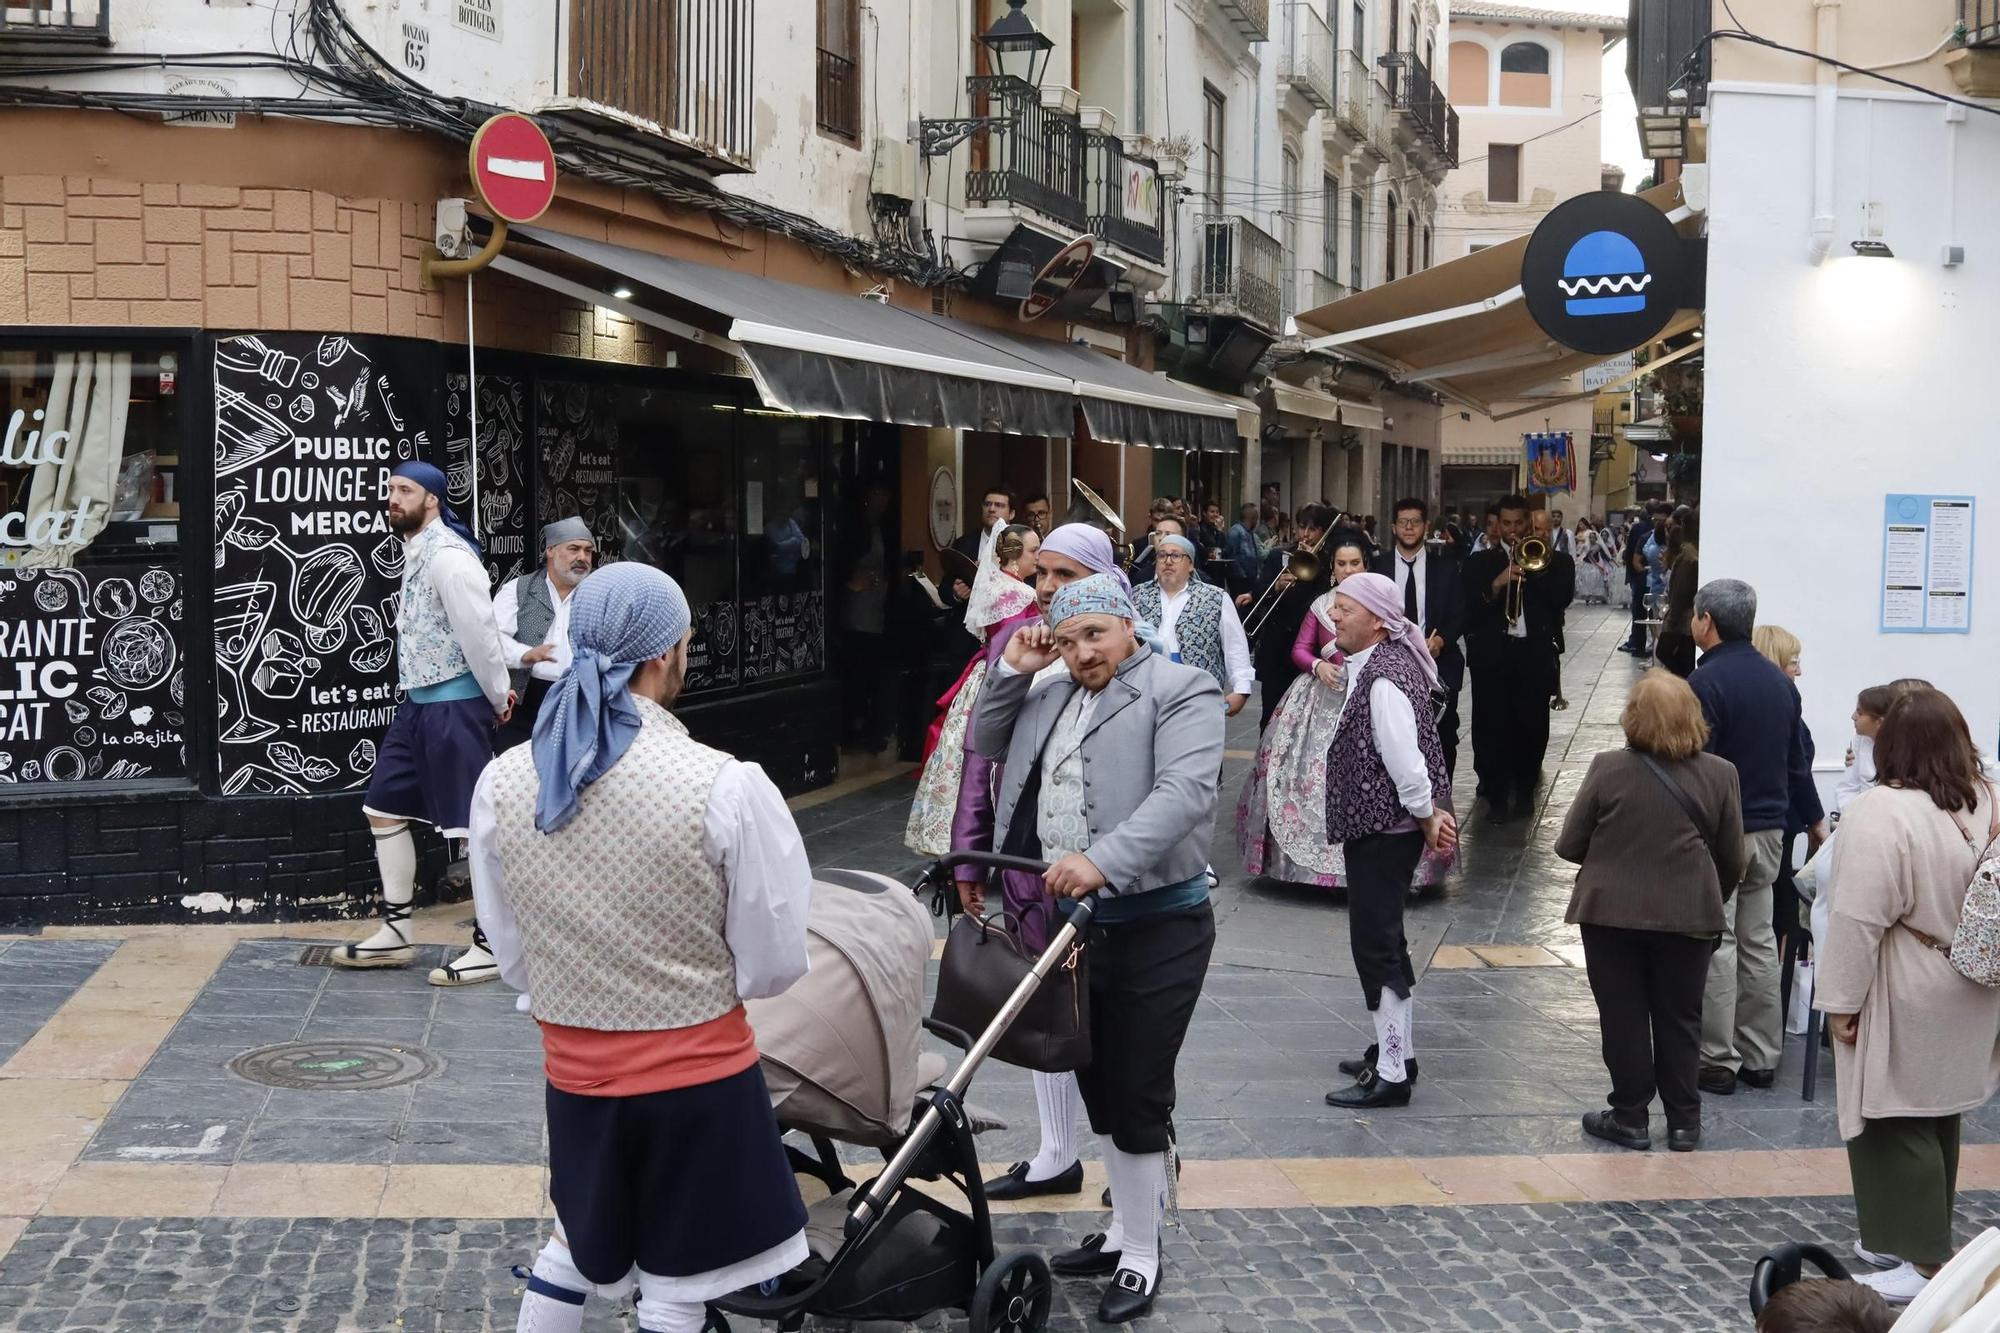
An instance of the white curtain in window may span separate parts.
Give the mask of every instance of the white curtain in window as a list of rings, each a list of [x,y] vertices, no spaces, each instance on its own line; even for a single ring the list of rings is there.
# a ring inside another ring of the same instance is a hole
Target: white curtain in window
[[[59,460],[42,462],[36,467],[25,508],[30,528],[42,514],[88,507],[80,525],[65,528],[65,543],[24,550],[21,566],[57,567],[74,565],[77,554],[91,542],[108,520],[123,455],[132,375],[130,352],[92,353],[58,353],[42,434],[45,442],[61,431],[70,437],[61,447]]]

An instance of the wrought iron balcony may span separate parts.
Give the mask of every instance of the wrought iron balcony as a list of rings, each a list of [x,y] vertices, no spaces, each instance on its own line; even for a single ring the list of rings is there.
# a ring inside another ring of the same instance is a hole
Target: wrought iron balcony
[[[590,117],[623,128],[659,135],[692,152],[698,162],[714,171],[750,170],[754,100],[752,56],[755,0],[655,0],[641,5],[630,0],[569,0],[568,105],[555,109],[561,114]]]
[[[1284,257],[1280,241],[1241,216],[1203,213],[1196,218],[1197,274],[1194,302],[1214,313],[1240,316],[1275,334],[1283,315]]]
[[[0,45],[17,43],[58,44],[110,44],[110,0],[0,0]]]
[[[1216,0],[1217,9],[1239,34],[1252,42],[1267,41],[1270,35],[1270,0]]]
[[[2000,47],[2000,0],[1958,0],[1959,25],[1963,32],[1963,43],[1966,47],[1981,48]]]
[[[1335,101],[1334,37],[1320,11],[1318,0],[1282,0],[1281,19],[1285,44],[1278,71],[1279,79],[1320,110],[1333,109]]]
[[[967,171],[966,200],[969,207],[1018,203],[1081,232],[1087,224],[1085,131],[1076,117],[1045,106],[1019,81],[990,75],[967,80],[977,106],[982,96],[991,99],[993,113],[1006,119],[986,128],[986,165]]]
[[[1155,161],[1127,154],[1117,136],[1100,132],[1085,132],[1089,193],[1088,229],[1107,242],[1141,258],[1158,263],[1164,260],[1164,195]]]
[[[1449,167],[1457,164],[1458,116],[1447,100],[1443,87],[1434,81],[1426,64],[1412,52],[1394,57],[1395,63],[1389,67],[1394,107],[1399,116],[1398,130],[1421,150],[1433,154]]]

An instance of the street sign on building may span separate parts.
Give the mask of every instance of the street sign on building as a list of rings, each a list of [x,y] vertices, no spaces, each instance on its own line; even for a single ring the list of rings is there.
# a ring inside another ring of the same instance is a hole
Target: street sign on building
[[[1582,371],[1582,387],[1585,392],[1595,392],[1613,381],[1631,375],[1635,369],[1634,353],[1628,351],[1620,356],[1610,358],[1595,365],[1587,367]]]
[[[511,223],[530,223],[542,214],[553,200],[556,183],[556,167],[553,149],[544,133],[530,118],[514,113],[502,113],[489,118],[474,135],[470,151],[471,173],[475,189],[483,203],[497,217]]]

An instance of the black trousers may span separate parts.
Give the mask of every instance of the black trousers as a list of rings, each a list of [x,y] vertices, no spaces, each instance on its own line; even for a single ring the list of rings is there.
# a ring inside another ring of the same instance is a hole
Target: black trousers
[[[1420,830],[1369,835],[1346,842],[1343,848],[1351,951],[1368,1010],[1376,1010],[1385,989],[1404,999],[1411,994],[1416,978],[1404,930],[1404,909],[1425,843]]]
[[[885,746],[891,734],[893,701],[899,686],[899,660],[888,655],[886,635],[847,629],[844,634],[845,650],[841,669],[845,710],[843,740],[875,751]]]
[[[1599,1010],[1602,1053],[1613,1087],[1607,1101],[1618,1122],[1634,1127],[1645,1126],[1655,1092],[1660,1096],[1670,1128],[1699,1128],[1701,1116],[1698,1082],[1703,993],[1715,941],[1662,931],[1639,930],[1583,924],[1581,930],[1588,978]]]
[[[1642,580],[1637,582],[1627,579],[1632,625],[1627,645],[1639,649],[1646,648],[1648,641],[1647,629],[1640,623],[1646,618],[1645,597],[1647,584]]]
[[[1551,646],[1528,639],[1489,635],[1470,663],[1473,709],[1472,728],[1473,762],[1481,791],[1496,805],[1514,796],[1526,800],[1540,780],[1550,729],[1550,704],[1555,682],[1555,657]]]
[[[535,722],[541,707],[553,683],[531,676],[522,697],[518,699],[509,721],[498,729],[495,748],[496,753],[503,752],[531,740]]]
[[[1166,1151],[1170,1135],[1170,1119],[1177,1096],[1175,1066],[1200,994],[1215,939],[1215,921],[1209,902],[1195,908],[1090,928],[1088,950],[1092,1062],[1076,1074],[1093,1132],[1108,1136],[1121,1151],[1138,1154]]]
[[[1448,782],[1455,774],[1461,723],[1459,708],[1462,686],[1449,688],[1446,707],[1438,722],[1439,737],[1444,753]]]

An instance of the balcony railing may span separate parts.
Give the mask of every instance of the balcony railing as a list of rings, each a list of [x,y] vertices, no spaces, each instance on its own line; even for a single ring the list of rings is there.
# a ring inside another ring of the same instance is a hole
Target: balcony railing
[[[1088,178],[1089,230],[1106,241],[1138,257],[1156,262],[1164,260],[1164,198],[1156,161],[1127,154],[1117,136],[1099,132],[1085,132]]]
[[[820,47],[818,54],[816,100],[816,119],[820,129],[851,140],[858,140],[860,135],[859,90],[855,61]]]
[[[1307,311],[1317,309],[1352,294],[1352,289],[1342,284],[1323,270],[1307,269],[1299,271],[1297,281],[1299,297],[1297,311]]]
[[[1270,33],[1270,0],[1216,0],[1218,10],[1242,36],[1253,43],[1268,40]]]
[[[749,168],[754,104],[752,49],[755,0],[570,0],[568,96],[611,118],[662,135],[702,152],[715,169]]]
[[[1964,33],[1963,42],[1966,47],[1989,47],[2000,46],[2000,0],[1958,0],[1959,23]]]
[[[1195,302],[1217,313],[1239,315],[1274,333],[1282,320],[1283,250],[1280,241],[1241,216],[1214,214],[1197,215],[1198,267]]]
[[[111,0],[16,0],[12,3],[0,0],[0,44],[21,41],[56,43],[84,43],[109,44]]]
[[[1342,50],[1336,57],[1337,86],[1334,113],[1339,128],[1356,142],[1366,140],[1370,127],[1370,108],[1375,82],[1364,58],[1352,50]]]
[[[1334,37],[1320,11],[1319,0],[1284,0],[1281,15],[1286,44],[1279,66],[1279,78],[1314,106],[1323,110],[1332,109],[1335,103]]]
[[[1390,68],[1394,106],[1409,137],[1438,156],[1448,166],[1457,166],[1458,116],[1447,100],[1443,87],[1434,81],[1428,68],[1420,58],[1412,53],[1400,56],[1399,67]]]
[[[1030,91],[1022,92],[1018,80],[978,76],[968,80],[976,104],[982,95],[991,99],[993,114],[1008,116],[1008,123],[991,128],[987,134],[985,166],[968,171],[966,181],[967,206],[1019,203],[1082,232],[1087,222],[1085,132],[1077,118],[1043,105]]]

